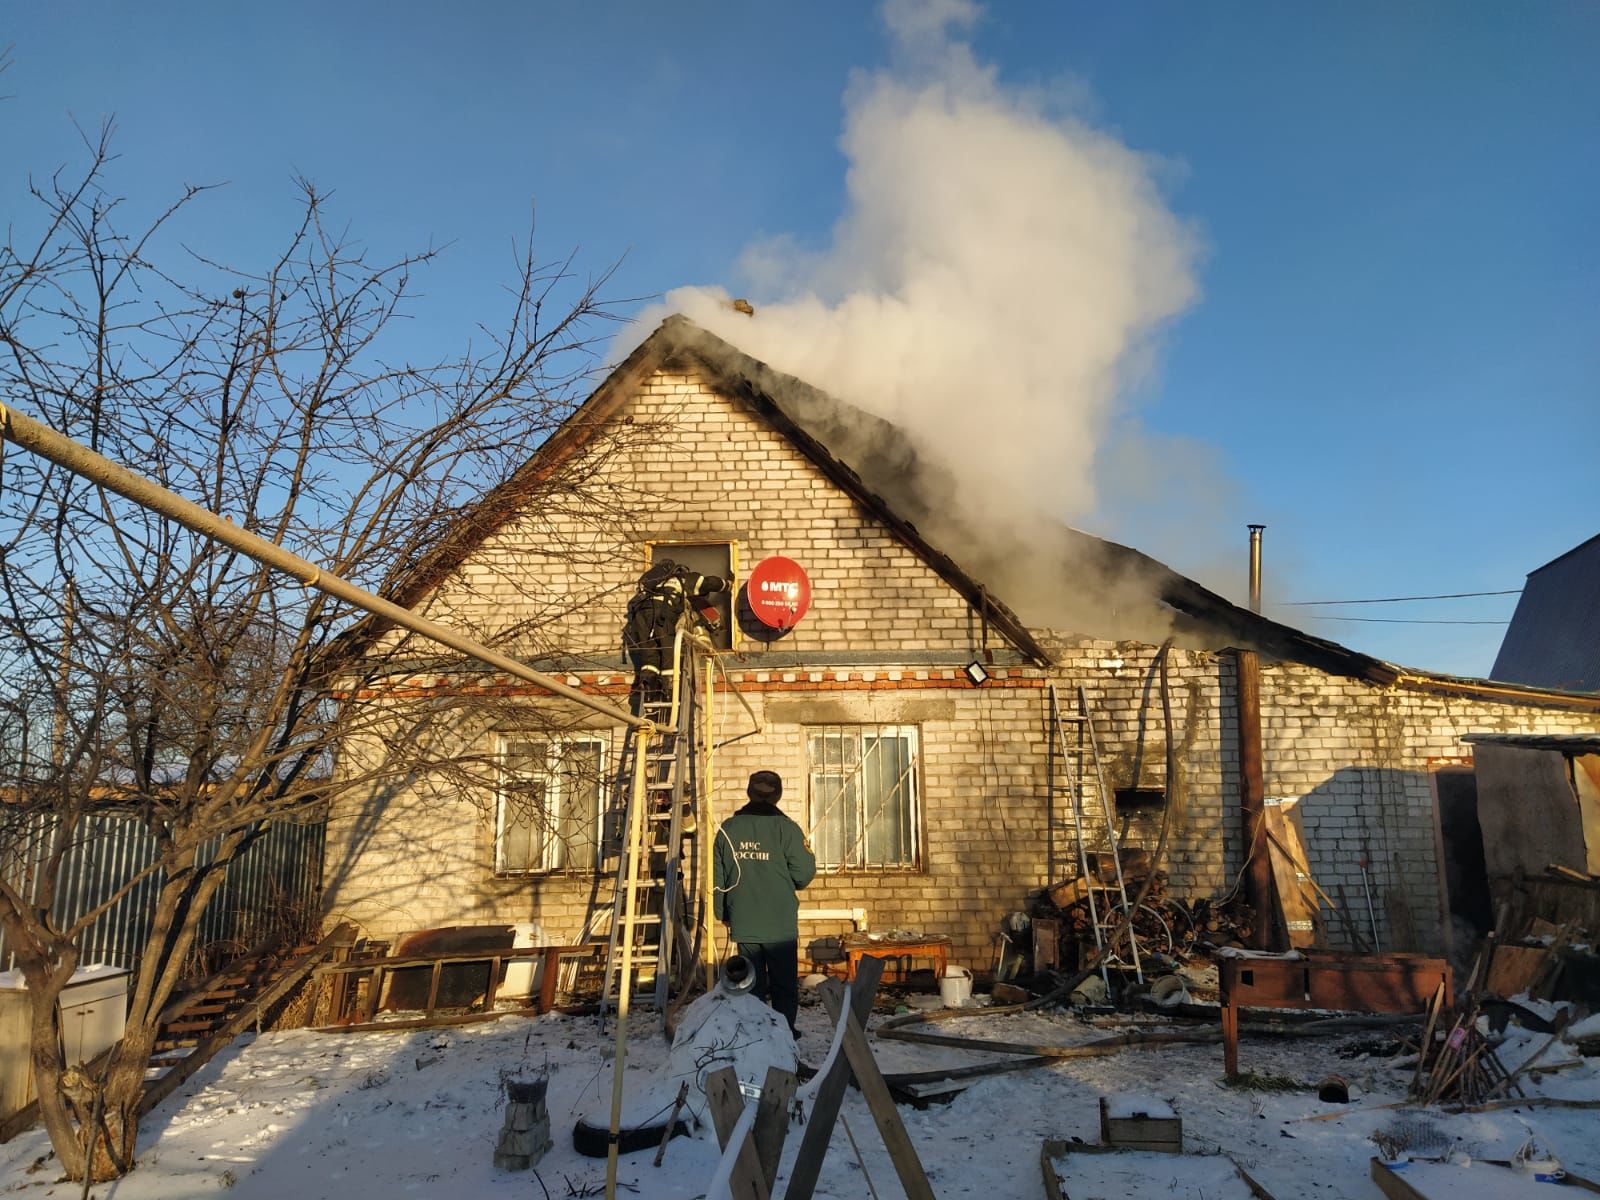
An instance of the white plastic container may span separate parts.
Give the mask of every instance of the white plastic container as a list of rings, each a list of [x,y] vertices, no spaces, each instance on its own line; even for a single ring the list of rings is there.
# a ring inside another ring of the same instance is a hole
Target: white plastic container
[[[523,959],[510,962],[505,965],[505,981],[498,994],[510,997],[529,998],[534,994],[536,972],[539,965],[532,959]],[[520,949],[541,945],[543,941],[542,926],[536,922],[518,922],[513,925],[514,933],[513,948]]]
[[[972,973],[967,967],[947,964],[944,975],[939,981],[941,999],[945,1007],[962,1007],[970,1000],[972,992]]]

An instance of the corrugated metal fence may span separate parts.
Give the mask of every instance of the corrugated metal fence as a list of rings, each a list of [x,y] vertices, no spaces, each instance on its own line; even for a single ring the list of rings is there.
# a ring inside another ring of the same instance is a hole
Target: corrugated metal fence
[[[195,945],[197,953],[223,961],[276,932],[298,932],[308,915],[314,922],[320,903],[326,821],[286,821],[273,822],[262,837],[228,866],[225,878],[202,917]],[[52,914],[58,926],[74,921],[102,903],[158,858],[155,838],[136,820],[113,812],[91,816],[63,860]],[[133,968],[148,936],[164,872],[152,872],[91,924],[81,943],[83,964],[103,963]],[[9,883],[31,899],[37,896],[37,874],[55,817],[37,812],[8,849],[0,846],[0,868]],[[14,965],[3,934],[0,930],[0,970]],[[201,846],[201,862],[211,861],[220,843],[220,837]]]

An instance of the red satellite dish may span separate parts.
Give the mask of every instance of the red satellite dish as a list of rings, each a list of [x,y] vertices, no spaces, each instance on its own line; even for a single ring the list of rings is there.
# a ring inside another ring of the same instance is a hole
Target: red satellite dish
[[[751,572],[746,583],[746,598],[752,613],[763,624],[775,630],[786,631],[793,628],[808,610],[811,600],[811,587],[808,577],[798,563],[782,556],[772,556],[761,561]]]

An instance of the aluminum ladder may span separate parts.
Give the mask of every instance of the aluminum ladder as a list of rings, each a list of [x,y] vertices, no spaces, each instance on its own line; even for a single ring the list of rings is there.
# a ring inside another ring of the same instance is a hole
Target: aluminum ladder
[[[603,1024],[609,1011],[623,1009],[618,1000],[624,988],[634,1003],[651,1003],[665,1014],[676,974],[692,969],[693,932],[684,880],[685,851],[695,831],[695,724],[699,703],[696,641],[681,626],[675,637],[671,695],[667,700],[643,704],[639,713],[655,726],[648,739],[631,739],[621,759],[603,836],[602,856],[616,858],[605,974],[598,1013]],[[643,805],[642,819],[634,819],[633,805]],[[625,903],[631,886],[634,904]]]
[[[1055,683],[1048,686],[1049,755],[1048,759],[1050,811],[1047,815],[1050,870],[1055,871],[1055,835],[1070,830],[1103,978],[1109,987],[1109,966],[1125,964],[1132,967],[1140,985],[1145,981],[1123,875],[1113,799],[1104,776],[1092,710],[1083,686],[1077,688],[1078,712],[1063,713]],[[1097,882],[1100,872],[1090,872],[1089,853],[1100,854],[1102,845],[1113,866],[1114,884]],[[1058,768],[1065,774],[1065,791],[1070,801],[1071,821],[1055,814],[1055,790]],[[1112,944],[1127,915],[1125,938]],[[1075,727],[1075,735],[1069,740],[1067,726]],[[1091,788],[1095,796],[1091,802],[1084,793]],[[1121,947],[1125,940],[1127,958],[1122,957]]]

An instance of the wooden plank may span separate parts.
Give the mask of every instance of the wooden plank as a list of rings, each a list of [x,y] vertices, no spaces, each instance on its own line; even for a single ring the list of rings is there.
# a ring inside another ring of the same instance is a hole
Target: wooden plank
[[[818,989],[833,1019],[845,1021],[844,1048],[852,1072],[873,1116],[908,1200],[934,1200],[934,1194],[918,1155],[873,1055],[861,1025],[852,1012],[845,1011],[842,986],[835,981],[827,981]]]
[[[344,1018],[347,994],[350,982],[348,975],[340,974],[332,977],[329,981],[329,1020],[335,1022]],[[351,953],[351,946],[340,946],[335,950],[334,957],[335,964],[347,962]]]
[[[1225,1077],[1229,1083],[1235,1082],[1239,1079],[1238,1064],[1238,1008],[1226,1000],[1221,1007],[1220,1012],[1224,1049]]]
[[[729,1066],[706,1075],[705,1089],[720,1147],[726,1152],[744,1107],[744,1101],[735,1071]],[[730,1191],[734,1199],[770,1200],[770,1193],[752,1135],[747,1132],[736,1152],[737,1156],[730,1179]]]
[[[1054,1160],[1064,1154],[1067,1144],[1063,1141],[1047,1139],[1042,1143],[1041,1154],[1041,1166],[1047,1200],[1065,1200],[1065,1195],[1059,1175],[1055,1168]]]
[[[548,950],[543,957],[543,963],[539,986],[538,1008],[541,1013],[550,1012],[554,1006],[560,961],[567,948],[559,947]]]
[[[161,1025],[176,1019],[207,996],[228,991],[218,985],[285,946],[286,938],[281,934],[274,934],[253,945],[240,956],[193,985],[186,987],[182,993],[168,1000],[157,1019]],[[350,927],[350,938],[354,941],[354,928]]]
[[[488,981],[485,994],[484,1005],[484,1012],[493,1012],[496,1000],[502,968],[502,959],[496,955],[491,961]]]
[[[145,1089],[139,1105],[139,1114],[147,1114],[217,1053],[275,1003],[311,974],[315,966],[339,945],[348,943],[354,931],[348,924],[341,924],[315,947],[290,965],[272,984],[246,1005],[215,1034],[201,1043],[188,1055]]]
[[[435,962],[432,969],[429,992],[424,1012],[425,1017],[431,1018],[435,1011],[443,966],[443,962]]]
[[[361,1023],[369,1024],[373,1022],[379,1007],[383,985],[384,969],[383,964],[369,964],[368,987],[361,1010]]]
[[[765,1182],[769,1190],[774,1186],[782,1149],[788,1131],[788,1108],[798,1086],[797,1075],[772,1065],[768,1070],[759,1100],[752,1135]]]
[[[1531,990],[1542,978],[1551,953],[1548,947],[1532,947],[1513,945],[1498,945],[1488,971],[1485,988],[1495,996],[1508,997]]]
[[[812,1197],[849,1079],[850,1069],[846,1056],[840,1055],[835,1060],[818,1086],[784,1195],[784,1200],[808,1200]],[[868,958],[861,962],[856,978],[851,985],[851,1011],[862,1023],[867,1019],[883,969],[883,960]]]
[[[369,958],[343,963],[336,962],[321,964],[316,970],[317,974],[359,973],[380,965],[386,970],[416,967],[429,967],[436,963],[448,965],[465,964],[485,964],[495,957],[503,962],[541,959],[553,951],[562,955],[594,952],[605,948],[603,941],[555,946],[540,946],[516,948],[504,948],[473,953]]]
[[[507,1017],[533,1018],[542,1015],[535,1006],[489,1012],[481,1011],[462,1013],[450,1013],[428,1017],[401,1020],[345,1023],[311,1027],[311,1032],[328,1033],[353,1033],[403,1031],[487,1022]]]
[[[1264,806],[1263,821],[1277,900],[1291,947],[1300,949],[1315,945],[1317,910],[1314,903],[1309,905],[1292,854],[1286,849],[1290,844],[1289,823],[1281,805],[1268,803]]]

